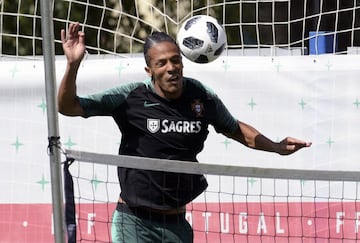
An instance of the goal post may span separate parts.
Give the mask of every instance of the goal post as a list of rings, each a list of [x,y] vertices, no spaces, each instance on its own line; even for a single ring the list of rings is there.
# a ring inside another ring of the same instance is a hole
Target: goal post
[[[47,109],[48,139],[49,144],[48,147],[48,151],[50,162],[51,188],[52,198],[52,204],[54,227],[54,237],[56,243],[65,243],[65,221],[63,205],[63,190],[61,163],[59,126],[58,125],[58,114],[56,102],[56,94],[57,90],[56,85],[55,55],[54,46],[54,40],[53,23],[51,7],[52,1],[45,0],[41,0],[41,14],[42,40],[45,82],[45,90]]]

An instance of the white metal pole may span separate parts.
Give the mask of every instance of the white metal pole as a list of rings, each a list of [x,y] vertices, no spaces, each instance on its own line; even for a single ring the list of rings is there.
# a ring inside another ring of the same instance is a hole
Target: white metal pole
[[[65,243],[65,229],[64,212],[63,205],[64,207],[62,184],[60,145],[58,122],[58,117],[56,101],[56,83],[55,60],[54,35],[53,26],[53,13],[52,8],[53,0],[41,0],[41,25],[43,41],[42,41],[45,76],[45,88],[46,94],[47,114],[48,132],[49,146],[50,167],[51,177],[52,203],[54,228],[54,237],[56,243]]]

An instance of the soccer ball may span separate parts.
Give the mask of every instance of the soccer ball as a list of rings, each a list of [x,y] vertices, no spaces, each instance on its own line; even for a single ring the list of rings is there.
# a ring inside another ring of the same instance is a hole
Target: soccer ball
[[[204,15],[197,15],[186,20],[181,26],[177,34],[177,42],[183,55],[190,60],[197,63],[208,63],[218,58],[223,51],[226,45],[226,32],[216,19],[212,17]]]

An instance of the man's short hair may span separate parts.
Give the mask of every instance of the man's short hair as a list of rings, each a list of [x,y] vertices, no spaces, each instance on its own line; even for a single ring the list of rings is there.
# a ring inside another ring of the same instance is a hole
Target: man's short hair
[[[156,44],[163,42],[170,42],[176,45],[179,51],[180,51],[179,47],[175,40],[171,36],[164,32],[160,32],[156,31],[154,32],[146,38],[144,45],[144,55],[145,61],[148,66],[150,65],[150,58],[148,54],[148,50]]]

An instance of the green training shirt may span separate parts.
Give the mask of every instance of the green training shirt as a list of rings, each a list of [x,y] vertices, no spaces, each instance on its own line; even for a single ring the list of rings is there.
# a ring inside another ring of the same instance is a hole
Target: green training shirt
[[[166,100],[155,93],[151,79],[139,82],[122,85],[103,92],[78,98],[85,112],[85,117],[96,116],[112,116],[119,128],[122,134],[119,154],[146,157],[190,161],[197,162],[196,156],[202,150],[208,134],[208,125],[211,124],[217,132],[226,133],[235,131],[238,127],[237,121],[229,112],[217,96],[198,81],[183,77],[183,92],[180,98],[176,100]],[[194,175],[123,168],[119,167],[118,173],[121,190],[121,196],[130,207],[143,206],[161,209],[177,208],[188,203],[206,189],[207,185],[206,179],[201,175]]]

